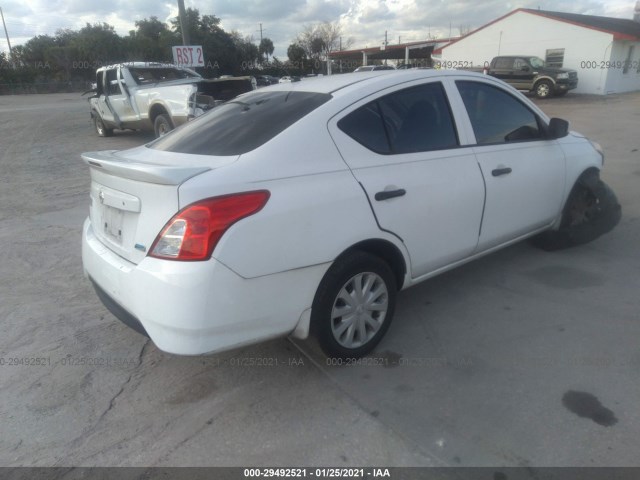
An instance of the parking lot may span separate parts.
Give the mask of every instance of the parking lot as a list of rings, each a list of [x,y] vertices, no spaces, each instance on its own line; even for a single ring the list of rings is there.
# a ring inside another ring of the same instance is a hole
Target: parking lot
[[[523,242],[400,293],[394,323],[374,354],[356,364],[330,365],[312,341],[278,340],[214,356],[178,357],[160,352],[150,341],[121,324],[103,307],[82,273],[80,250],[81,225],[88,212],[89,171],[79,158],[82,151],[130,148],[152,139],[147,133],[117,132],[114,138],[97,138],[90,121],[86,99],[77,94],[0,96],[0,322],[0,466],[318,466],[640,466],[637,449],[640,427],[638,374],[640,370],[640,188],[640,92],[603,97],[571,95],[537,102],[550,115],[568,119],[574,129],[601,143],[607,155],[603,177],[618,195],[624,213],[619,227],[591,244],[549,254]]]

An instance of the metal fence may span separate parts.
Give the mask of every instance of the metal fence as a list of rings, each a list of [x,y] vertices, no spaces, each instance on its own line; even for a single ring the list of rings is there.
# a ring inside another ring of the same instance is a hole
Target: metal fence
[[[34,94],[57,93],[71,93],[75,92],[80,93],[91,89],[91,82],[83,81],[70,81],[68,82],[61,82],[7,83],[0,83],[0,95]]]

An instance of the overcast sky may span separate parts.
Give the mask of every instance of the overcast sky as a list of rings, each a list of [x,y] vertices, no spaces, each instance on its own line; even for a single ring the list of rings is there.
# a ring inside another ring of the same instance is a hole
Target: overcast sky
[[[559,0],[509,1],[491,0],[480,3],[474,0],[185,0],[185,6],[198,9],[203,14],[213,14],[221,18],[223,28],[228,31],[236,30],[245,35],[252,35],[257,43],[260,39],[259,24],[263,25],[263,35],[272,39],[275,47],[275,55],[285,60],[287,48],[303,25],[326,21],[341,21],[345,39],[353,38],[353,47],[377,46],[383,44],[385,29],[390,43],[397,43],[400,36],[402,42],[422,40],[430,35],[441,38],[458,34],[460,25],[474,29],[519,7],[532,8],[625,18],[632,18],[635,1],[609,0]],[[60,28],[80,29],[87,22],[106,22],[114,26],[119,34],[126,35],[134,26],[134,21],[156,15],[161,20],[168,21],[177,15],[177,1],[139,0],[0,0],[0,6],[3,10],[12,45],[17,45],[38,34],[53,34]],[[7,51],[7,43],[3,30],[0,40],[0,50]]]

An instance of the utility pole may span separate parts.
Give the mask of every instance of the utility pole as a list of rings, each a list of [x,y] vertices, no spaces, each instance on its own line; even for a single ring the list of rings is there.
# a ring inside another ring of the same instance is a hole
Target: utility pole
[[[262,44],[263,36],[263,32],[262,23],[259,24],[260,28],[260,41]]]
[[[385,39],[384,43],[385,49],[385,57],[386,57],[386,48],[388,44],[388,41],[387,32],[385,29]],[[385,58],[385,67],[387,64],[387,59]]]
[[[189,34],[185,8],[184,4],[184,0],[178,0],[179,14],[180,25],[182,33],[183,45],[186,46],[190,45],[190,36]]]
[[[9,50],[9,59],[12,63],[13,59],[12,52],[12,49],[6,25],[1,7],[0,8],[0,15],[2,18],[3,25],[6,37]]]

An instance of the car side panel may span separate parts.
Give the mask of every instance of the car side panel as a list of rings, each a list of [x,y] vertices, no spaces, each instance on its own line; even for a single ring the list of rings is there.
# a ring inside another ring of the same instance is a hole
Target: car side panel
[[[217,169],[192,178],[180,187],[180,207],[206,197],[238,192],[265,189],[271,191],[271,197],[263,209],[249,219],[236,223],[226,232],[213,252],[213,257],[244,278],[251,278],[333,261],[339,255],[354,244],[364,240],[379,238],[392,242],[405,256],[405,261],[409,267],[408,255],[398,238],[379,229],[366,196],[339,155],[326,130],[307,131],[302,121],[257,150],[243,155],[234,165]]]

